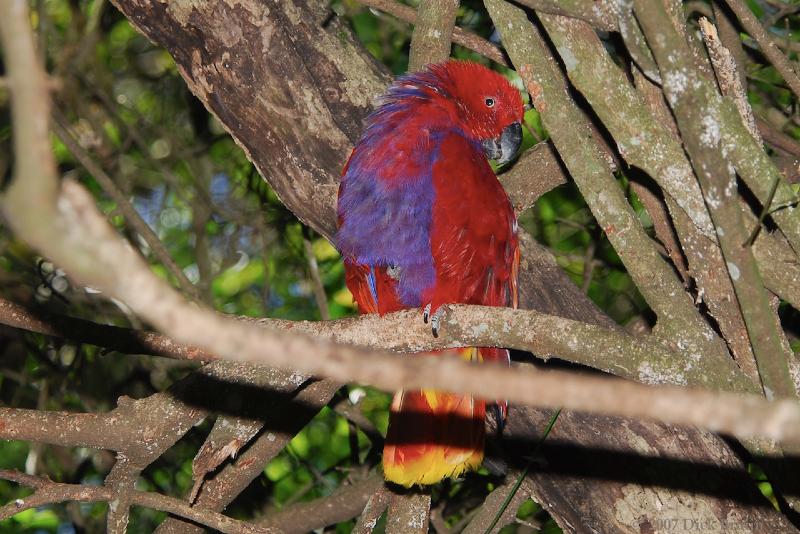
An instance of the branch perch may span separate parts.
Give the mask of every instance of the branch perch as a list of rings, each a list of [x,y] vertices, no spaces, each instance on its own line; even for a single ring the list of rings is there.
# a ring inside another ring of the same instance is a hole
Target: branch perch
[[[756,391],[729,360],[715,363],[705,357],[689,366],[682,364],[681,359],[695,359],[689,354],[683,355],[669,350],[652,336],[634,337],[620,331],[530,310],[459,305],[452,305],[443,319],[441,336],[434,339],[422,321],[418,310],[407,310],[381,316],[373,314],[330,321],[293,321],[269,319],[227,318],[261,326],[268,332],[291,332],[308,335],[338,343],[405,353],[469,346],[499,346],[531,352],[542,358],[554,357],[595,368],[625,378],[653,384],[685,384],[730,391],[749,392]],[[0,299],[0,323],[49,335],[64,336],[63,332],[77,333],[81,340],[128,353],[154,354],[179,359],[210,361],[220,359],[216,355],[196,347],[180,343],[160,334],[98,324],[51,314],[46,322],[34,317],[22,307]]]

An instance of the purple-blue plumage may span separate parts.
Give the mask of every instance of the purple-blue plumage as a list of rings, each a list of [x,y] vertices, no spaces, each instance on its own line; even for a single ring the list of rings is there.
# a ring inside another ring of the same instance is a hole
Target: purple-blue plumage
[[[429,172],[416,176],[405,174],[406,178],[388,183],[375,174],[377,170],[369,160],[374,154],[368,142],[355,152],[343,180],[339,203],[339,212],[342,222],[336,237],[337,246],[344,256],[352,258],[359,264],[372,266],[399,267],[398,293],[404,304],[414,307],[421,305],[422,291],[434,283],[435,273],[430,246],[431,216],[434,192],[430,171],[433,162],[411,162],[412,169],[395,167],[396,172],[405,173],[421,168],[427,168]]]
[[[434,193],[431,172],[438,153],[439,132],[408,131],[403,127],[416,117],[421,105],[435,94],[442,94],[433,73],[426,71],[398,78],[381,101],[379,106],[367,119],[367,128],[353,152],[341,185],[338,208],[340,227],[336,237],[336,244],[343,255],[363,265],[398,268],[398,295],[405,305],[415,307],[422,305],[422,293],[435,282],[435,270],[430,245],[430,233]]]

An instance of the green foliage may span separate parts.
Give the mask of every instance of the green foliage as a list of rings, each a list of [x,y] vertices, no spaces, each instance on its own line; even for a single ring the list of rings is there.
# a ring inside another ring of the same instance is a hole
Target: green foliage
[[[228,314],[293,319],[320,319],[304,244],[307,239],[316,259],[332,319],[355,314],[338,252],[324,239],[310,231],[287,210],[220,125],[189,92],[169,54],[146,41],[109,3],[98,0],[39,0],[33,18],[49,70],[64,86],[53,97],[79,142],[105,170],[161,240],[178,267],[200,290],[205,303]],[[143,398],[165,389],[197,367],[193,364],[110,353],[96,347],[4,329],[0,351],[0,402],[3,406],[96,413],[114,409],[120,396]],[[369,437],[329,406],[316,415],[227,511],[235,517],[249,518],[302,501],[329,495],[360,465],[374,467],[380,457]],[[651,313],[576,188],[570,183],[545,194],[519,223],[554,254],[561,266],[598,306],[623,325],[638,318],[648,321]],[[4,231],[0,233],[0,290],[4,296],[26,305],[116,325],[146,328],[124,307],[69,283],[64,274]],[[107,451],[69,450],[9,440],[0,444],[0,469],[29,470],[63,482],[100,484],[114,461]],[[410,25],[361,6],[356,0],[334,0],[330,7],[345,19],[369,52],[397,75],[407,70]],[[138,488],[184,498],[192,484],[192,460],[214,423],[205,420],[144,471]],[[105,503],[53,506],[23,512],[0,524],[0,534],[20,532],[68,532],[73,525],[87,532],[104,532]],[[138,246],[155,273],[177,285],[177,281],[146,244],[137,241],[114,201],[55,136],[52,144],[61,173],[86,185],[116,228]],[[433,501],[450,527],[460,524],[499,482],[485,470],[433,488]],[[800,137],[795,99],[773,67],[754,62],[750,69],[750,99],[756,111],[786,109],[785,133]],[[337,399],[353,405],[385,436],[390,396],[369,388],[347,386]],[[461,1],[457,24],[487,39],[494,38],[492,25],[479,0]],[[501,533],[521,532],[523,523],[547,533],[561,532],[540,505],[528,499],[518,510],[519,525],[506,526]],[[0,89],[0,172],[7,181],[8,163],[2,150],[11,142],[6,95]],[[129,532],[150,532],[167,516],[163,513],[134,507]],[[523,150],[548,137],[537,111],[526,112]],[[653,226],[622,171],[617,179],[648,231]],[[0,505],[29,495],[31,491],[0,480]],[[798,17],[788,17],[783,39],[796,47]],[[771,502],[776,500],[764,475],[752,465],[752,475]],[[485,58],[456,45],[452,56],[490,64]],[[520,79],[513,71],[492,65],[520,87]],[[337,525],[336,532],[350,532],[352,521]],[[762,3],[750,1],[751,6],[760,16]],[[381,519],[375,532],[382,532],[385,519]]]
[[[304,227],[284,206],[213,117],[190,95],[169,55],[148,42],[113,8],[89,1],[48,0],[40,4],[33,24],[47,24],[43,39],[49,69],[63,77],[64,89],[56,95],[56,106],[64,114],[80,143],[112,178],[159,237],[180,269],[200,288],[207,303],[226,313],[293,319],[319,319],[303,240],[311,241],[333,319],[356,313],[343,281],[343,269],[338,253],[329,243]],[[141,399],[167,387],[194,367],[155,358],[135,358],[35,335],[15,333],[6,342],[4,371],[0,378],[0,403],[10,406],[92,412],[112,410],[121,394]],[[328,495],[344,481],[357,462],[376,463],[378,457],[369,438],[327,407],[264,468],[264,474],[228,509],[233,516],[248,517],[295,502]],[[62,272],[4,233],[0,237],[0,282],[6,295],[23,303],[107,323],[141,327],[124,309],[69,283]],[[547,195],[523,221],[559,258],[580,284],[583,250],[597,234],[595,224],[574,188],[563,188]],[[1,467],[25,470],[26,465],[57,480],[74,483],[100,483],[111,465],[107,453],[80,450],[66,451],[19,442],[0,443]],[[345,18],[370,52],[397,74],[406,71],[411,26],[364,8],[352,0],[333,1],[332,7]],[[139,489],[185,496],[191,487],[191,461],[211,427],[210,420],[193,429],[143,473]],[[0,524],[0,532],[53,532],[74,523],[91,532],[102,532],[106,504],[82,504],[78,506],[55,505],[22,513]],[[588,292],[599,303],[625,320],[641,310],[641,303],[630,297],[633,289],[610,248],[599,246],[598,258],[608,263],[596,270]],[[130,235],[116,204],[55,136],[52,144],[61,171],[86,184],[119,232]],[[482,500],[494,484],[494,478],[485,472],[450,483],[435,493],[435,501]],[[384,434],[387,427],[389,396],[369,388],[348,388],[362,413]],[[458,24],[488,38],[492,36],[490,21],[478,2],[462,2]],[[130,532],[151,532],[166,514],[134,507]],[[526,113],[525,148],[546,137],[536,110]],[[137,243],[157,274],[177,284],[147,245]],[[0,503],[26,495],[30,492],[0,481]],[[469,50],[454,46],[454,57],[489,63]],[[468,510],[456,507],[445,519],[452,524],[464,518]],[[349,532],[352,521],[339,526],[336,532]],[[520,516],[542,516],[539,507]],[[521,86],[514,72],[503,71]],[[6,138],[9,124],[0,124]]]

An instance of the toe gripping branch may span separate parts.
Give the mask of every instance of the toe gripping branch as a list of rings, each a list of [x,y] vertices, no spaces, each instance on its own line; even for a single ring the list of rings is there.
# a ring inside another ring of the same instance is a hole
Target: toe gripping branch
[[[431,303],[429,303],[424,307],[423,314],[423,320],[426,325],[430,320],[432,335],[436,338],[438,338],[440,323],[446,311],[446,307],[442,305],[437,308],[431,316]]]

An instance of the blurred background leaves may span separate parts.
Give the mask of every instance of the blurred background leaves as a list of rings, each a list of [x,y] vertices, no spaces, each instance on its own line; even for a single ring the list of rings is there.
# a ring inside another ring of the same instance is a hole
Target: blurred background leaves
[[[304,226],[284,206],[224,130],[188,90],[169,55],[133,30],[125,18],[105,0],[32,0],[32,24],[37,30],[39,49],[54,82],[54,106],[81,147],[101,167],[155,233],[206,304],[231,315],[320,320],[324,307],[315,299],[314,263],[317,267],[330,319],[355,314],[338,253],[328,242]],[[1,327],[0,334],[0,404],[13,407],[90,412],[111,411],[122,394],[139,399],[163,390],[197,364],[116,353]],[[334,408],[338,403],[357,408],[382,434],[386,430],[389,396],[367,388],[348,386],[298,434],[227,511],[235,517],[250,518],[296,502],[330,494],[356,471],[375,464],[377,456],[369,437]],[[601,308],[622,325],[650,324],[651,314],[575,187],[569,184],[547,193],[519,222],[554,253],[563,268]],[[0,295],[22,304],[108,324],[145,328],[122,303],[106,301],[89,288],[72,286],[61,270],[0,229]],[[99,484],[115,460],[109,452],[11,442],[0,442],[0,469],[14,468],[65,482]],[[406,71],[411,25],[365,7],[354,0],[335,0],[329,4],[335,15],[346,19],[366,48],[395,74]],[[105,505],[73,503],[28,511],[0,523],[0,532],[103,532]],[[796,102],[772,67],[766,65],[750,46],[750,99],[757,113],[790,135],[800,136]],[[144,471],[139,488],[183,497],[191,485],[191,461],[213,423],[205,420]],[[112,223],[142,251],[156,273],[179,284],[120,213],[117,204],[57,137],[52,138],[60,172],[87,185]],[[496,484],[497,478],[484,471],[460,481],[449,481],[434,489],[433,507],[449,527],[458,529]],[[497,37],[480,1],[462,1],[457,25],[497,42]],[[0,86],[0,175],[7,184],[12,163],[8,93]],[[505,530],[524,532],[559,532],[538,504],[529,501],[519,509],[520,523]],[[788,10],[773,22],[788,49],[798,48],[798,9]],[[166,514],[135,507],[129,532],[151,532]],[[527,113],[525,147],[547,137],[535,110]],[[621,171],[617,177],[648,230],[652,225]],[[0,502],[5,503],[30,493],[0,480]],[[775,16],[783,3],[750,1],[754,10]],[[474,53],[454,45],[453,57],[489,63]],[[702,1],[686,4],[689,18],[708,8]],[[337,525],[335,532],[350,532],[353,521]],[[520,87],[515,73],[503,70]]]

